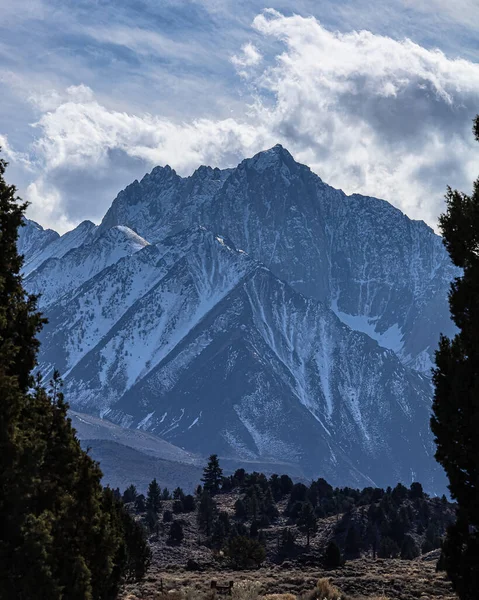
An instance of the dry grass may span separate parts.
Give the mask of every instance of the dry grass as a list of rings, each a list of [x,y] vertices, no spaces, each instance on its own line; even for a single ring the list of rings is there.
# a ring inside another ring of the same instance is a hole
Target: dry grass
[[[233,600],[256,600],[259,598],[262,586],[262,584],[258,581],[245,580],[234,583],[231,596]]]
[[[323,600],[318,590],[326,592],[324,598],[336,598],[338,589],[341,600],[457,600],[444,573],[435,573],[435,563],[423,561],[404,561],[393,559],[360,559],[347,562],[345,566],[332,571],[325,571],[318,567],[304,567],[292,565],[270,565],[254,571],[243,572],[233,571],[223,566],[212,567],[202,572],[188,571],[179,566],[163,567],[152,567],[144,582],[127,586],[121,600],[228,600],[228,596],[212,595],[210,581],[215,580],[222,586],[234,581],[233,593],[238,595],[235,600],[302,600]],[[318,580],[328,582],[319,584]]]
[[[302,600],[343,600],[344,597],[338,588],[331,584],[330,580],[326,578],[322,578],[318,580],[315,588],[310,592],[302,596]]]

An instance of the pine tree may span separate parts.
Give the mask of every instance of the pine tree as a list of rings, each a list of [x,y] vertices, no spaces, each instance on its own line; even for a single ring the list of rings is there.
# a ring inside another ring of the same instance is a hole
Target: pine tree
[[[127,564],[131,539],[127,534],[121,504],[101,486],[101,472],[97,464],[83,451],[67,416],[68,407],[63,397],[59,375],[55,372],[48,391],[42,386],[40,377],[33,377],[38,347],[37,333],[45,322],[37,311],[35,297],[27,295],[23,288],[20,272],[22,261],[16,246],[25,206],[15,198],[15,188],[6,184],[3,177],[6,163],[0,159],[0,521],[0,598],[59,600],[65,598],[73,600],[107,600],[115,598],[121,581],[127,577]]]
[[[420,551],[413,537],[409,535],[406,535],[402,544],[401,549],[401,559],[406,560],[412,560],[416,558],[420,555]]]
[[[202,483],[203,481],[203,489],[207,491],[212,497],[219,492],[222,480],[222,470],[219,464],[218,456],[214,454],[209,457],[209,461],[203,472]]]
[[[449,297],[451,316],[459,331],[452,340],[441,335],[433,378],[435,389],[431,426],[437,446],[436,459],[443,467],[448,477],[451,496],[458,502],[458,522],[449,532],[447,544],[448,554],[445,558],[446,569],[461,600],[476,598],[479,587],[479,463],[479,227],[479,179],[476,179],[471,196],[449,188],[446,197],[446,211],[440,218],[439,222],[445,245],[454,264],[462,270],[462,275],[453,280]],[[479,115],[474,122],[475,137],[479,142]]]
[[[161,489],[157,482],[156,478],[150,482],[147,493],[146,505],[146,509],[152,512],[157,515],[160,512],[162,504],[161,503]]]
[[[135,502],[138,494],[137,495],[137,490],[135,485],[131,484],[128,488],[126,488],[124,493],[122,499],[124,503],[128,503]]]
[[[208,538],[211,536],[215,519],[216,518],[217,510],[216,504],[212,498],[208,491],[203,491],[198,506],[197,521],[201,532]]]
[[[179,544],[183,541],[184,537],[183,526],[179,521],[173,521],[170,527],[169,536],[169,543],[175,544]]]
[[[307,546],[309,549],[310,541],[310,536],[315,534],[317,531],[317,519],[312,506],[309,502],[305,502],[303,506],[297,522],[298,529],[307,536]]]

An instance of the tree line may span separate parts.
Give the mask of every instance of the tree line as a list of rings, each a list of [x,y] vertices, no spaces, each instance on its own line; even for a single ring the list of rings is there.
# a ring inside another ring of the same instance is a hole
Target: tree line
[[[267,550],[271,560],[279,562],[293,558],[300,560],[309,552],[311,542],[318,533],[318,520],[337,515],[332,537],[322,550],[322,555],[313,559],[327,567],[338,566],[346,559],[350,560],[366,554],[374,557],[412,559],[423,553],[439,548],[447,528],[454,520],[454,507],[445,498],[429,498],[418,481],[406,487],[400,483],[395,487],[386,489],[369,487],[360,490],[348,487],[334,489],[323,477],[309,483],[295,482],[287,475],[266,475],[258,472],[248,473],[243,469],[237,469],[233,475],[223,475],[217,455],[212,455],[204,471],[202,481],[193,494],[186,494],[178,487],[171,493],[167,488],[161,489],[155,478],[149,485],[146,496],[139,494],[134,486],[130,486],[121,494],[118,489],[116,493],[136,511],[152,535],[165,537],[168,544],[181,544],[184,539],[184,515],[193,513],[201,538],[200,542],[226,558],[232,568],[248,568],[258,566],[266,559]],[[223,495],[233,496],[232,510],[221,510],[216,500]],[[297,539],[302,534],[302,543]],[[280,520],[284,525],[277,527]]]

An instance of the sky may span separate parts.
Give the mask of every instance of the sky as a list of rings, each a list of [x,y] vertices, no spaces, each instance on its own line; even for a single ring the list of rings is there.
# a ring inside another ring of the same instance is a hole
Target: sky
[[[262,2],[251,0],[0,0],[0,147],[9,164],[7,178],[30,203],[27,216],[62,233],[88,218],[98,223],[119,191],[157,165],[168,164],[184,177],[203,164],[228,168],[257,152],[281,142],[298,161],[309,165],[324,181],[351,194],[355,192],[386,199],[409,215],[434,227],[443,208],[447,185],[469,192],[479,170],[479,146],[472,136],[472,119],[479,110],[479,2],[472,0],[303,0]]]

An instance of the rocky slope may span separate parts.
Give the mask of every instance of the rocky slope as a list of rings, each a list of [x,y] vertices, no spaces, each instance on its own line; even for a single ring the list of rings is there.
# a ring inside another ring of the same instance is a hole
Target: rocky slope
[[[447,305],[447,288],[454,273],[439,237],[422,222],[412,221],[383,200],[347,195],[326,185],[306,167],[295,162],[287,151],[278,146],[225,171],[202,166],[189,178],[180,178],[170,167],[158,168],[120,193],[98,228],[87,222],[59,238],[28,222],[24,236],[28,290],[43,294],[41,303],[49,322],[42,335],[41,369],[46,375],[56,366],[64,376],[68,400],[75,408],[105,417],[124,426],[150,432],[200,455],[217,452],[228,458],[295,463],[306,476],[323,474],[334,483],[362,485],[421,480],[430,489],[442,490],[445,483],[435,464],[428,424],[431,393],[428,371],[440,331],[452,332]]]

